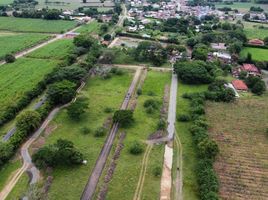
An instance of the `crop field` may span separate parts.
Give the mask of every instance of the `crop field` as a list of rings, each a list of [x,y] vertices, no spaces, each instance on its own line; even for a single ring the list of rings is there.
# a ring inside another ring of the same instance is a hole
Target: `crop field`
[[[191,122],[182,122],[176,121],[176,133],[179,137],[181,141],[182,145],[183,152],[182,156],[183,156],[183,198],[186,200],[199,200],[198,193],[198,186],[196,174],[197,154],[195,149],[195,145],[192,138],[191,134],[189,131],[190,125],[191,127]],[[177,109],[177,115],[184,114],[188,114],[190,109],[189,102],[187,99],[182,98],[183,93],[188,93],[201,92],[207,89],[207,85],[187,85],[179,82],[178,86]]]
[[[85,32],[90,33],[97,34],[99,33],[101,24],[96,21],[92,21],[91,23],[82,25],[82,26],[78,28],[75,32],[81,33]]]
[[[72,21],[54,20],[33,19],[25,18],[5,17],[0,17],[0,31],[4,31],[25,32],[30,32],[51,33],[59,33],[62,31],[66,31],[71,29],[75,27],[76,23],[76,22]]]
[[[241,57],[246,57],[248,53],[251,53],[252,57],[253,60],[260,61],[268,61],[268,49],[256,48],[250,47],[247,47],[243,48],[243,49],[240,54]]]
[[[268,156],[267,152],[268,146],[267,130],[268,126],[268,112],[266,112],[268,109],[268,95],[261,97],[255,97],[240,99],[236,102],[231,104],[221,103],[213,103],[209,102],[207,105],[207,116],[210,127],[209,133],[215,140],[218,144],[220,149],[220,154],[215,163],[214,167],[219,177],[220,183],[220,196],[224,199],[229,199],[229,197],[240,200],[245,199],[258,200],[263,199],[268,199],[268,195],[267,191],[268,185]]]
[[[74,40],[68,39],[61,39],[47,45],[39,49],[38,49],[27,55],[27,57],[31,58],[46,59],[52,59],[61,60],[65,59],[68,55],[73,49],[74,48],[73,41]]]
[[[52,71],[54,67],[56,67],[58,61],[51,60],[22,58],[11,64],[6,64],[1,66],[0,79],[0,116],[4,112],[7,107],[11,105],[16,103],[22,96],[24,92],[31,90],[37,83],[43,79],[44,75]]]
[[[5,48],[0,48],[0,59],[1,59],[7,54],[13,54],[23,50],[31,47],[41,42],[50,38],[50,36],[46,34],[30,33],[20,33],[16,34],[8,32],[0,32],[0,46]]]
[[[121,76],[114,76],[110,79],[104,80],[98,77],[90,78],[87,84],[80,95],[88,98],[89,107],[87,111],[83,116],[82,120],[77,122],[70,120],[66,113],[66,110],[62,110],[49,126],[48,129],[56,127],[54,131],[50,133],[45,132],[46,145],[53,143],[60,138],[72,141],[77,148],[84,154],[85,158],[88,162],[86,165],[78,166],[55,168],[52,174],[53,178],[53,182],[49,191],[49,199],[54,200],[60,199],[64,196],[66,200],[80,199],[80,197],[97,159],[105,140],[105,137],[94,137],[95,130],[104,124],[109,125],[108,121],[113,114],[104,112],[105,108],[111,108],[115,111],[119,108],[123,100],[132,79],[132,73],[126,73]],[[89,128],[91,130],[89,134],[83,134],[81,129],[85,127]]]
[[[144,154],[138,155],[133,155],[129,153],[129,148],[133,141],[137,140],[144,143],[145,148],[145,142],[150,134],[155,133],[159,119],[160,112],[156,111],[152,114],[147,114],[143,105],[146,99],[156,98],[162,104],[165,86],[170,84],[171,77],[170,73],[162,73],[149,71],[142,88],[142,95],[138,96],[137,105],[134,114],[135,123],[128,128],[120,130],[126,132],[127,135],[124,141],[124,147],[122,150],[112,179],[108,186],[107,199],[117,199],[132,200],[137,186]],[[160,177],[155,177],[152,170],[156,167],[160,167],[162,170],[163,154],[163,146],[161,145],[153,148],[149,157],[149,163],[146,172],[144,186],[141,195],[141,199],[158,199],[160,192]],[[153,93],[153,96],[148,95]]]

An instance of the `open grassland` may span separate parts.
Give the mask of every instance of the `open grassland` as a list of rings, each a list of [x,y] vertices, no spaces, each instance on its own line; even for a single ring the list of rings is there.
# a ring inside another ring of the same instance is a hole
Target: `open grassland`
[[[155,133],[160,116],[160,112],[156,111],[152,114],[147,114],[143,105],[145,100],[154,98],[162,103],[165,85],[170,85],[171,73],[165,73],[155,72],[149,71],[142,88],[142,95],[138,96],[137,105],[134,112],[134,117],[135,121],[133,125],[125,129],[121,129],[121,131],[125,131],[127,135],[124,141],[124,147],[121,152],[113,177],[108,187],[107,199],[117,199],[132,200],[138,183],[144,153],[140,155],[133,155],[129,153],[129,148],[133,141],[137,140],[144,143],[144,147],[146,146],[145,142],[150,134]],[[154,200],[159,198],[160,190],[160,177],[154,177],[152,169],[158,167],[162,168],[163,156],[163,146],[161,145],[153,148],[149,157],[149,164],[146,172],[144,186],[141,195],[141,199]],[[155,94],[152,96],[148,95],[150,94]]]
[[[1,0],[0,3],[0,5],[5,5],[13,3],[13,0]]]
[[[97,34],[101,31],[100,30],[101,23],[98,23],[97,21],[93,21],[87,24],[85,24],[79,27],[75,32],[82,33],[86,33],[84,32],[88,33]]]
[[[239,11],[244,13],[249,11],[252,6],[256,7],[260,7],[266,11],[267,13],[268,9],[268,5],[266,4],[256,4],[253,2],[234,2],[233,4],[229,5],[227,5],[223,3],[215,3],[216,8],[218,8],[229,7],[233,9],[237,9]]]
[[[223,199],[241,199],[261,200],[268,199],[268,195],[267,191],[268,187],[268,156],[267,152],[268,146],[268,139],[266,131],[268,127],[268,103],[267,105],[268,95],[260,97],[241,98],[234,103],[229,104],[223,103],[207,103],[207,116],[210,127],[209,132],[218,144],[220,149],[220,154],[218,157],[214,166],[220,181],[220,194]]]
[[[1,59],[7,54],[13,54],[31,47],[45,40],[49,39],[50,36],[45,34],[31,33],[21,33],[17,34],[6,32],[0,32],[0,59]]]
[[[73,41],[74,40],[68,39],[61,39],[47,45],[39,49],[38,49],[27,55],[27,57],[33,58],[44,59],[52,59],[61,60],[66,58],[73,49],[74,48]]]
[[[255,39],[253,38],[263,39],[268,36],[268,25],[263,23],[258,23],[252,22],[244,21],[242,22],[244,26],[244,31],[248,39]]]
[[[1,176],[0,183],[0,192],[3,189],[6,183],[9,179],[11,174],[15,172],[21,165],[21,162],[17,160],[13,160],[11,161],[7,164],[2,167],[1,166],[0,172]]]
[[[246,57],[249,52],[252,56],[252,59],[256,61],[268,61],[268,49],[256,48],[250,47],[247,47],[243,48],[243,49],[240,54],[241,57]]]
[[[54,143],[58,138],[66,139],[72,141],[77,148],[84,154],[85,158],[88,162],[86,165],[78,166],[54,168],[52,175],[53,177],[53,182],[49,192],[49,199],[54,200],[62,199],[69,200],[80,199],[81,195],[97,159],[105,140],[105,137],[94,137],[94,131],[104,124],[108,125],[107,120],[112,117],[112,113],[104,113],[105,108],[111,108],[115,111],[119,108],[123,100],[132,79],[132,73],[126,73],[121,76],[115,76],[110,79],[104,80],[98,77],[90,78],[90,79],[80,95],[88,98],[89,108],[82,118],[82,120],[77,122],[70,120],[66,113],[66,110],[62,110],[53,122],[49,125],[48,129],[57,128],[48,136],[47,131],[45,132],[46,140],[46,145]],[[81,130],[84,127],[88,127],[91,131],[88,135],[83,134]]]
[[[30,32],[51,33],[60,33],[60,32],[69,30],[75,27],[76,23],[76,22],[72,21],[54,20],[33,19],[25,18],[5,17],[0,17],[0,30],[20,32]]]
[[[182,122],[176,121],[176,133],[179,137],[181,141],[182,145],[183,152],[182,157],[183,155],[183,198],[186,200],[199,200],[198,191],[198,186],[196,174],[197,154],[195,145],[193,141],[191,133],[189,131],[190,125],[191,127],[191,122]],[[188,114],[190,110],[189,100],[182,98],[183,93],[188,93],[201,92],[207,89],[207,85],[199,85],[201,86],[193,85],[187,85],[179,82],[178,87],[177,110],[177,115],[184,114]]]
[[[0,114],[1,116],[7,107],[17,103],[18,100],[22,97],[24,93],[34,88],[38,82],[42,80],[44,76],[50,72],[56,67],[58,62],[54,60],[33,59],[25,58],[20,58],[15,62],[10,64],[6,64],[1,66],[0,77]]]

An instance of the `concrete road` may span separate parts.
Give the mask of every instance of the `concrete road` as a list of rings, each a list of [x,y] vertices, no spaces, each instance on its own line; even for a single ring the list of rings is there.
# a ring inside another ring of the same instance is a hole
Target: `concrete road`
[[[3,137],[2,141],[6,142],[7,141],[9,140],[11,136],[15,134],[16,130],[16,127],[15,126],[9,130]],[[33,106],[33,110],[37,110],[39,108],[45,103],[46,99],[46,97],[44,96],[39,100],[41,101],[39,101]]]
[[[97,186],[98,182],[103,170],[111,149],[117,132],[119,127],[119,123],[115,123],[112,127],[104,145],[99,156],[97,160],[94,168],[85,187],[85,188],[81,197],[81,200],[91,200],[93,196]],[[141,69],[137,69],[136,73],[130,86],[123,102],[121,106],[121,110],[123,110],[127,109],[130,99],[135,90],[135,88],[138,82],[141,73]]]

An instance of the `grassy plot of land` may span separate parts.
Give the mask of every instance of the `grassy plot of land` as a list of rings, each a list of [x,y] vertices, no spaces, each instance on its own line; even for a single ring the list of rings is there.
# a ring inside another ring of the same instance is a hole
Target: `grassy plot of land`
[[[0,183],[0,192],[3,189],[6,183],[10,177],[10,175],[16,171],[21,165],[21,162],[17,160],[15,161],[16,160],[12,161],[11,161],[7,164],[2,167],[1,166],[0,172],[1,176]]]
[[[82,33],[84,32],[89,33],[97,34],[99,33],[101,24],[96,21],[93,21],[88,24],[85,24],[78,28],[75,32]]]
[[[15,186],[9,194],[6,199],[7,200],[15,200],[20,199],[24,196],[27,191],[28,183],[29,179],[27,173],[24,173],[19,180]]]
[[[0,30],[12,31],[19,32],[30,32],[51,33],[60,33],[61,31],[65,31],[70,30],[70,29],[75,27],[76,23],[77,22],[72,21],[54,20],[33,19],[25,18],[5,17],[0,17]]]
[[[240,56],[245,57],[246,57],[249,52],[252,56],[252,59],[258,61],[268,61],[268,49],[256,48],[248,47],[246,47],[241,51]]]
[[[268,5],[264,4],[256,4],[252,2],[233,2],[233,4],[229,5],[227,5],[223,3],[215,3],[216,8],[230,7],[230,8],[239,10],[241,12],[246,12],[250,10],[250,7],[259,7],[259,6],[263,9],[265,10],[263,11],[268,11]]]
[[[44,76],[50,72],[56,67],[58,62],[54,60],[33,59],[25,58],[20,58],[15,62],[10,64],[6,64],[1,66],[0,79],[0,116],[4,112],[7,107],[17,103],[18,100],[22,97],[25,92],[30,90],[34,88],[38,82],[42,80]]]
[[[47,45],[39,49],[38,49],[31,53],[26,56],[32,58],[47,59],[53,59],[60,60],[66,58],[73,49],[74,48],[73,41],[74,40],[66,39],[61,39]]]
[[[1,0],[0,3],[0,5],[5,5],[13,3],[13,0]]]
[[[255,39],[253,38],[263,39],[268,36],[268,25],[264,23],[257,23],[245,21],[242,22],[244,26],[244,31],[246,35],[249,39]]]
[[[134,112],[134,117],[135,121],[132,126],[125,130],[127,135],[124,142],[124,147],[121,152],[113,177],[108,187],[107,199],[125,199],[123,200],[133,199],[134,194],[137,186],[141,168],[142,160],[144,155],[133,155],[129,153],[130,146],[134,140],[145,142],[149,135],[155,132],[159,118],[160,112],[156,111],[152,114],[147,114],[143,105],[146,99],[156,98],[161,104],[164,93],[164,88],[166,84],[170,84],[170,73],[162,73],[150,71],[145,80],[142,90],[142,95],[139,96],[136,108]],[[163,153],[162,145],[161,147],[154,147],[149,158],[149,165],[147,169],[144,185],[141,196],[141,199],[158,199],[160,191],[160,177],[153,177],[152,167],[153,168],[157,166],[162,167]],[[154,94],[154,96],[150,96],[147,94]]]
[[[23,50],[31,47],[49,38],[50,36],[45,34],[31,33],[23,33],[17,34],[5,32],[3,33],[0,32],[0,47],[1,45],[0,52],[0,59],[1,59],[7,54],[13,54]]]
[[[182,143],[183,155],[183,198],[186,200],[199,200],[198,193],[198,186],[196,174],[197,154],[195,150],[195,145],[193,141],[191,133],[189,131],[191,124],[190,122],[180,122],[176,121],[176,135],[177,133]],[[188,93],[201,92],[206,90],[207,86],[205,85],[198,86],[196,85],[186,85],[182,83],[179,83],[178,86],[177,110],[177,115],[184,114],[188,114],[190,109],[189,101],[181,97],[184,93]]]
[[[222,199],[229,199],[230,196],[233,199],[249,199],[253,200],[262,199],[267,199],[268,177],[268,156],[267,152],[268,146],[268,139],[266,131],[268,127],[268,103],[267,105],[268,95],[261,97],[241,98],[234,103],[222,103],[208,102],[206,114],[210,126],[209,133],[214,140],[219,144],[220,153],[215,163],[214,167],[219,177],[220,183],[220,195]]]
[[[52,126],[57,126],[57,129],[50,134],[47,138],[46,145],[53,143],[58,139],[61,138],[72,141],[77,148],[85,155],[85,159],[89,162],[85,165],[68,167],[63,167],[54,169],[52,174],[54,178],[49,194],[49,199],[54,200],[52,199],[58,200],[63,198],[67,200],[79,199],[81,195],[97,159],[105,140],[105,136],[100,138],[94,137],[94,131],[103,125],[112,114],[112,113],[104,113],[105,108],[111,108],[116,111],[120,106],[123,100],[132,79],[132,73],[126,73],[121,76],[115,76],[110,79],[106,80],[96,77],[90,79],[80,95],[88,98],[89,108],[85,115],[83,116],[81,121],[77,122],[71,121],[68,117],[65,110],[61,111],[54,121],[52,122]],[[88,135],[83,134],[81,130],[84,127],[88,127],[91,131]]]

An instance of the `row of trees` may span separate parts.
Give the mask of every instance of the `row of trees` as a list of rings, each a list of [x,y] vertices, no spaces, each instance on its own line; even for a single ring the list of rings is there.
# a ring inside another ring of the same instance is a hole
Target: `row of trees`
[[[14,11],[13,14],[14,17],[29,18],[42,18],[48,20],[58,20],[60,19],[61,11],[56,9],[43,9],[41,10],[24,10],[20,12]]]
[[[81,80],[86,77],[89,66],[84,63],[77,66],[68,66],[66,61],[61,67],[57,67],[54,71],[45,78],[42,82],[38,84],[36,91],[34,90],[27,94],[27,98],[24,103],[20,105],[22,109],[23,107],[29,103],[34,96],[41,94],[47,87],[47,100],[44,105],[35,111],[26,111],[21,113],[16,119],[16,125],[17,129],[16,133],[12,136],[8,142],[4,143],[0,143],[0,166],[7,162],[13,155],[16,150],[27,136],[35,131],[40,125],[42,121],[48,114],[53,107],[60,105],[65,104],[69,102],[73,99],[76,94],[76,89],[79,85]],[[89,51],[88,56],[86,60],[90,61],[92,66],[97,60],[95,57],[92,62],[93,55],[94,56],[99,56],[96,49],[99,48],[96,41],[91,38],[87,38],[90,36],[82,35],[75,39],[74,42],[76,48],[84,48]],[[77,162],[81,160],[82,156],[75,151],[73,151],[75,159],[69,162]],[[37,160],[38,163],[46,163],[48,162],[45,160],[41,162],[42,155]],[[16,116],[16,112],[11,114]],[[59,154],[54,152],[56,156]],[[81,103],[79,100],[77,104]],[[77,105],[73,105],[74,108]],[[49,166],[52,163],[48,163]],[[76,62],[76,59],[73,61]],[[85,42],[81,42],[81,40]],[[92,49],[92,53],[90,50]],[[76,55],[76,57],[80,55]],[[92,43],[88,42],[91,41]]]

